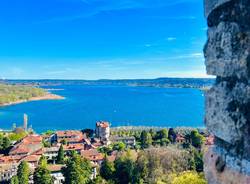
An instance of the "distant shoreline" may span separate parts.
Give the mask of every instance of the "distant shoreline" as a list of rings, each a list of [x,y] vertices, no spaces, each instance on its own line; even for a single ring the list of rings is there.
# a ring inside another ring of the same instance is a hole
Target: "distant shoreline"
[[[25,103],[33,101],[49,100],[62,100],[66,98],[55,94],[47,93],[46,95],[37,97],[33,97],[27,100],[20,100],[13,102],[6,103],[0,104],[0,107],[11,106],[11,105],[15,105],[23,103]]]

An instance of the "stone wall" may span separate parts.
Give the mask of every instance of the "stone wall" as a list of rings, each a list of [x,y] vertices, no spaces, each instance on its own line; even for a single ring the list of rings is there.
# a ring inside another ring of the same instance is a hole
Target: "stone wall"
[[[208,39],[204,48],[205,62],[208,74],[217,76],[216,83],[206,94],[206,113],[205,122],[209,131],[215,135],[215,145],[209,148],[205,156],[205,173],[209,184],[250,184],[250,0],[205,0],[205,15],[207,19],[208,29]]]

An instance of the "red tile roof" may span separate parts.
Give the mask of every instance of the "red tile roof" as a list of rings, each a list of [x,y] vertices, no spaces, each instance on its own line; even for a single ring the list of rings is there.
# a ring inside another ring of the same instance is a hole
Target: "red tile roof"
[[[63,167],[66,167],[63,165],[55,164],[57,165],[48,165],[47,168],[49,171],[54,172],[61,171]]]
[[[42,136],[38,135],[29,135],[25,137],[24,137],[21,142],[23,143],[21,144],[30,144],[41,143],[43,139]]]
[[[9,154],[12,155],[18,155],[23,154],[21,155],[30,154],[36,151],[42,147],[42,137],[38,135],[29,135],[25,137],[21,140],[21,141],[14,145],[14,147],[10,150]]]
[[[99,153],[97,149],[92,149],[88,150],[82,150],[81,153],[81,157],[82,155],[85,159],[86,158],[91,161],[100,161],[104,159],[104,158],[103,154]]]
[[[41,156],[37,155],[29,155],[25,157],[21,160],[29,162],[34,162],[38,163],[39,160]]]
[[[67,130],[65,131],[57,131],[56,133],[58,141],[58,142],[62,142],[60,141],[65,140],[70,143],[74,142],[75,143],[79,142],[83,142],[83,139],[87,137],[80,131],[74,130]]]
[[[4,156],[0,157],[0,163],[17,163],[24,157],[22,156]]]
[[[64,151],[69,151],[76,150],[74,151],[80,150],[84,150],[85,148],[84,144],[73,144],[69,145],[63,145]]]

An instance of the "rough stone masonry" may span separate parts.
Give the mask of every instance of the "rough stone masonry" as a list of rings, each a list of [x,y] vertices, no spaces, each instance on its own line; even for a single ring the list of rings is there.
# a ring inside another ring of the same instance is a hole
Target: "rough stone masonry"
[[[208,129],[215,137],[215,145],[208,149],[205,156],[205,174],[209,184],[250,184],[250,0],[205,0],[205,15],[207,19],[208,29],[208,39],[204,49],[205,61],[207,73],[216,76],[216,82],[212,88],[206,93],[206,113],[205,122]]]

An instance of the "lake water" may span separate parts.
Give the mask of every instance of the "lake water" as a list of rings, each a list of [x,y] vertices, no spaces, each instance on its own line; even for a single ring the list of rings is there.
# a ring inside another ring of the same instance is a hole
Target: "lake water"
[[[180,126],[197,127],[203,127],[204,105],[204,99],[203,92],[197,89],[177,88],[163,88],[141,87],[115,86],[93,86],[71,85],[65,86],[57,86],[54,88],[65,89],[58,91],[52,91],[67,98],[64,100],[51,100],[31,102],[0,108],[0,129],[10,129],[15,122],[18,126],[22,126],[23,116],[25,112],[29,117],[29,123],[35,131],[40,132],[50,129],[52,130],[67,129],[75,129],[94,128],[96,120],[105,120],[111,122],[113,126],[122,126],[129,125],[140,126],[138,125],[147,126],[176,127]]]

